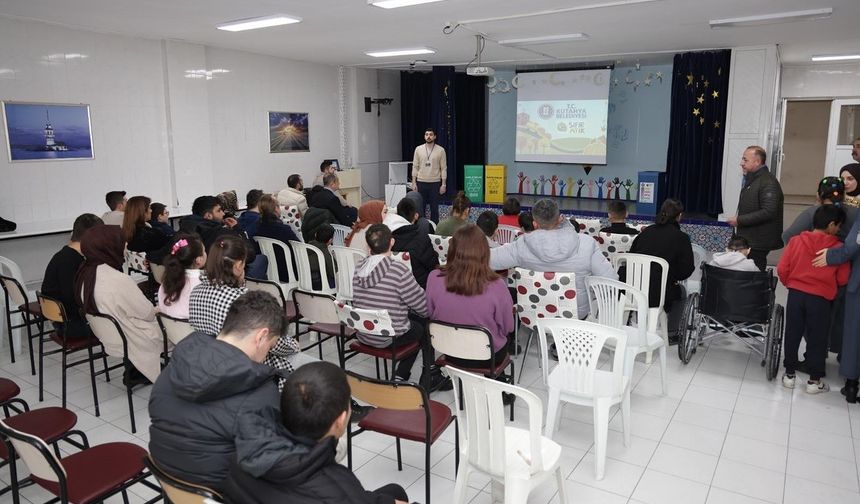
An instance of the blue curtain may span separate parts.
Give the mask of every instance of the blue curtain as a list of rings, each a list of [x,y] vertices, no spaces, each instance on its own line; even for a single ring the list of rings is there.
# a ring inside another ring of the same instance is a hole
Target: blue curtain
[[[462,164],[486,164],[486,124],[487,104],[486,79],[470,77],[454,72],[454,67],[433,67],[432,73],[417,73],[401,72],[401,133],[402,159],[411,161],[416,146],[423,143],[423,133],[428,126],[434,128],[437,134],[437,143],[446,149],[448,171],[447,178],[447,195],[453,195],[463,185]]]
[[[721,191],[724,136],[731,54],[730,50],[698,52],[678,54],[674,56],[670,124],[670,132],[667,161],[667,195],[682,200],[687,212],[705,213],[715,215],[723,212]]]

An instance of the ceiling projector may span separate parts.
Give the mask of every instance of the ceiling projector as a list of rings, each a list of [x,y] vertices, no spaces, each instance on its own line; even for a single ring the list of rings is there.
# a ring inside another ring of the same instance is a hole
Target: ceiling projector
[[[466,74],[470,76],[476,76],[481,77],[494,75],[495,71],[492,67],[484,66],[471,66],[466,68]]]

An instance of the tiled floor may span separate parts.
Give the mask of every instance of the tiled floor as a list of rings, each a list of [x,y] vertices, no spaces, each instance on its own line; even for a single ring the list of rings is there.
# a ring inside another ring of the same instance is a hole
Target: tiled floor
[[[768,382],[758,360],[741,343],[723,337],[700,349],[686,367],[678,360],[675,347],[670,347],[668,395],[660,396],[659,367],[636,362],[632,400],[632,444],[623,447],[619,415],[611,419],[605,480],[594,480],[592,415],[590,409],[565,405],[555,440],[564,446],[562,464],[570,503],[724,504],[801,503],[814,501],[835,504],[860,502],[860,405],[849,407],[840,394],[835,360],[829,361],[827,371],[833,392],[811,397],[800,387],[792,391],[783,388],[778,381]],[[92,444],[122,440],[148,445],[147,387],[134,392],[134,406],[139,432],[131,434],[126,399],[119,379],[99,385],[101,417],[93,417],[92,396],[87,375],[73,369],[69,381],[69,407],[79,415],[79,427],[87,433]],[[368,489],[395,481],[405,487],[413,500],[424,501],[423,447],[404,441],[404,470],[397,472],[393,438],[366,432],[355,439],[354,470]],[[9,364],[8,348],[0,353],[0,375],[14,379],[22,388],[21,396],[33,407],[59,405],[60,379],[58,359],[48,359],[45,402],[37,401],[37,377],[31,376],[25,352],[16,364]],[[432,447],[432,498],[437,504],[450,501],[454,486],[453,427]],[[469,500],[474,503],[491,503],[489,479],[477,475],[470,483]],[[522,384],[547,399],[533,354],[529,359]],[[558,502],[555,485],[548,483],[531,494],[530,503]],[[48,494],[37,487],[30,487],[22,491],[23,502],[45,502]],[[139,485],[131,490],[133,502],[140,502],[153,493]],[[372,374],[372,360],[351,363],[349,368]],[[453,394],[449,392],[434,394],[434,398],[452,404]],[[516,423],[521,424],[528,418],[521,404]],[[1,469],[0,480],[8,481],[8,469]],[[12,501],[9,493],[0,498],[0,504]],[[334,348],[328,348],[328,359],[335,360]]]

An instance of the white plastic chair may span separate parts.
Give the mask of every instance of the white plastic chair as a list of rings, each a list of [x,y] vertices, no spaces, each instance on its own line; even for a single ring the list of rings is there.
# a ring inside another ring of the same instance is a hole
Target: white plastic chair
[[[440,265],[444,265],[447,261],[447,256],[451,237],[449,237],[433,234],[428,234],[429,238],[434,249],[438,255]]]
[[[611,260],[616,255],[629,252],[629,251],[637,235],[632,235],[613,233],[600,232],[597,236],[597,240],[599,247],[605,256]]]
[[[338,224],[330,224],[334,230],[334,234],[333,238],[332,245],[337,246],[345,246],[345,240],[348,235],[351,231],[351,227]]]
[[[496,232],[496,242],[502,245],[515,241],[513,240],[522,232],[519,228],[515,226],[505,225],[499,225]]]
[[[267,279],[277,282],[280,286],[285,298],[289,299],[290,292],[299,286],[299,280],[298,276],[293,270],[293,256],[292,249],[286,244],[278,240],[259,236],[255,236],[254,239],[260,248],[262,254],[268,259],[267,274]],[[279,250],[283,257],[289,273],[293,273],[291,277],[287,278],[280,278],[277,258],[279,253],[275,250]]]
[[[577,221],[580,225],[579,233],[587,234],[594,237],[598,236],[599,233],[602,226],[600,219],[577,219]]]
[[[515,307],[517,322],[531,329],[523,354],[523,359],[520,365],[520,375],[518,379],[518,384],[521,379],[525,368],[525,360],[528,355],[535,332],[537,321],[544,318],[562,317],[575,319],[578,315],[578,311],[575,272],[537,272],[517,267],[513,274],[517,292],[517,303]]]
[[[593,320],[600,324],[625,330],[627,334],[627,353],[624,368],[624,375],[631,381],[636,356],[642,353],[647,353],[659,350],[662,391],[665,396],[667,392],[666,355],[667,348],[665,340],[655,333],[647,331],[648,299],[644,293],[622,282],[605,278],[592,276],[585,279],[589,294],[589,306]],[[636,326],[628,325],[627,306],[632,306],[636,317]]]
[[[368,256],[363,251],[349,247],[332,245],[330,248],[336,267],[335,277],[336,283],[336,287],[338,294],[338,298],[346,300],[352,300],[352,282],[356,264]]]
[[[26,290],[26,285],[23,279],[23,275],[21,269],[13,260],[0,256],[0,274],[13,278]],[[21,354],[21,328],[12,332],[13,345],[15,354]],[[2,337],[8,329],[5,324],[0,324],[0,346],[7,340],[8,336]],[[35,298],[35,292],[27,291],[26,294],[27,298]]]
[[[469,478],[475,472],[483,473],[492,478],[493,500],[498,501],[503,487],[505,504],[524,504],[532,491],[554,476],[558,487],[559,501],[563,504],[567,503],[564,479],[560,465],[561,446],[540,432],[543,408],[540,400],[534,393],[519,387],[503,383],[460,370],[448,367],[442,371],[461,383],[465,409],[458,422],[459,435],[464,443],[454,491],[454,504],[466,503]],[[501,393],[513,394],[528,407],[528,428],[520,428],[506,425]],[[458,387],[454,387],[455,402],[460,402]]]
[[[392,252],[391,258],[402,263],[402,264],[406,265],[410,272],[412,271],[411,258],[409,252]]]
[[[291,240],[290,245],[293,249],[298,271],[298,288],[303,290],[319,292],[329,294],[336,294],[336,288],[330,287],[328,281],[328,272],[323,252],[315,246]],[[313,289],[311,266],[310,263],[309,254],[315,254],[319,268],[320,276],[320,289]]]
[[[649,307],[648,332],[657,332],[668,341],[668,318],[663,308],[665,301],[666,290],[668,278],[668,262],[664,259],[658,257],[642,254],[626,253],[615,256],[612,261],[613,267],[617,270],[624,265],[626,269],[626,278],[625,283],[648,295],[650,291],[651,275],[651,267],[653,263],[659,265],[661,270],[660,283],[661,287],[658,307]],[[628,310],[633,310],[632,306],[628,305]]]
[[[561,319],[540,319],[537,324],[541,347],[541,357],[543,364],[543,380],[549,391],[547,418],[544,436],[550,437],[555,433],[561,411],[561,401],[592,407],[594,418],[595,454],[595,479],[600,480],[604,478],[610,408],[615,404],[621,404],[622,422],[624,433],[624,446],[630,445],[630,382],[623,373],[627,339],[625,331],[586,321]],[[608,340],[615,351],[611,371],[597,369],[599,357]],[[552,371],[548,371],[549,362],[546,331],[551,332],[558,351],[559,363]]]

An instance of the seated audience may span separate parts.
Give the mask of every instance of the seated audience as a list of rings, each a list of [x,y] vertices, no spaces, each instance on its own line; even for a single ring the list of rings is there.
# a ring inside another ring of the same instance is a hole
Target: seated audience
[[[857,217],[858,209],[844,204],[846,189],[842,178],[832,177],[825,177],[818,183],[817,196],[818,205],[806,208],[782,234],[782,241],[787,244],[791,238],[798,235],[804,231],[811,231],[813,227],[813,215],[821,205],[835,205],[840,206],[844,209],[846,216],[845,224],[841,226],[837,236],[841,242],[845,240],[847,234]]]
[[[217,198],[213,196],[200,196],[194,200],[192,207],[192,215],[183,217],[180,223],[180,231],[188,233],[197,233],[202,239],[205,247],[208,251],[220,236],[234,236],[245,241],[247,255],[245,260],[248,276],[255,278],[265,279],[268,263],[265,256],[256,254],[255,249],[236,219],[231,217],[225,217],[224,212]]]
[[[491,249],[501,246],[494,238],[499,225],[499,218],[493,211],[488,210],[481,213],[476,221],[476,224],[481,230],[487,238],[488,245]]]
[[[477,226],[470,224],[459,229],[450,242],[447,264],[429,274],[427,288],[427,307],[430,319],[457,324],[478,326],[487,329],[492,336],[492,347],[496,364],[500,362],[507,356],[508,336],[514,329],[513,302],[504,279],[490,268],[490,250],[484,234]],[[490,365],[490,361],[473,361],[450,357],[451,362],[464,367],[485,367]]]
[[[686,298],[686,292],[681,282],[689,277],[695,269],[694,258],[689,236],[681,230],[680,224],[683,214],[683,205],[679,200],[670,198],[664,201],[653,225],[646,228],[635,239],[629,252],[649,255],[665,259],[669,265],[664,304],[664,309],[668,314],[668,330],[670,343],[676,342],[678,337],[676,333]],[[649,307],[658,307],[661,291],[660,281],[662,274],[658,265],[652,265],[650,278]],[[620,272],[621,278],[627,278]]]
[[[322,224],[316,231],[315,238],[307,243],[321,251],[323,256],[326,270],[328,288],[335,288],[335,265],[329,249],[333,241],[334,229],[330,224]],[[309,251],[309,262],[311,271],[312,283],[314,289],[322,289],[321,270],[317,255]]]
[[[260,219],[260,201],[263,196],[263,191],[259,189],[251,189],[246,196],[246,210],[238,217],[238,223],[251,240],[257,233],[257,229]]]
[[[301,176],[297,174],[291,174],[287,180],[287,188],[286,188],[277,193],[277,200],[279,204],[285,207],[295,207],[298,209],[300,216],[304,215],[308,208],[308,206],[304,190],[303,182]]]
[[[117,226],[96,225],[84,234],[81,241],[81,251],[86,259],[78,271],[75,282],[75,292],[76,300],[85,313],[92,314],[99,313],[112,316],[119,324],[126,337],[129,360],[135,369],[124,377],[124,382],[130,385],[143,384],[154,381],[160,373],[160,355],[163,350],[162,334],[155,316],[156,312],[151,302],[146,298],[132,278],[122,272],[125,244],[122,229]],[[107,353],[115,357],[123,357],[123,346],[121,341],[101,341]]]
[[[507,225],[515,227],[519,227],[519,218],[521,207],[519,200],[513,197],[507,197],[502,208],[502,215],[498,217],[499,225]]]
[[[165,204],[156,202],[150,205],[151,211],[151,216],[149,223],[152,228],[157,230],[169,238],[172,238],[176,232],[169,222],[169,212]]]
[[[382,223],[389,209],[382,200],[371,200],[361,205],[358,211],[358,217],[345,241],[346,246],[357,249],[369,255],[370,251],[365,236],[368,227],[374,224]]]
[[[192,289],[189,299],[189,321],[195,331],[214,336],[220,333],[231,306],[237,299],[248,291],[245,284],[244,258],[246,254],[244,241],[235,236],[225,235],[218,239],[209,251],[204,272],[200,277],[200,283]],[[300,352],[300,347],[294,338],[284,335],[271,350],[264,363],[289,372],[299,365],[297,356]]]
[[[281,394],[280,407],[281,422],[299,446],[306,448],[306,453],[291,453],[281,457],[275,465],[261,475],[250,474],[238,464],[232,463],[226,485],[226,493],[232,501],[250,504],[288,503],[295,504],[327,503],[386,504],[407,504],[407,493],[399,485],[390,484],[373,491],[366,491],[356,476],[347,468],[336,461],[336,447],[339,439],[343,437],[349,422],[351,391],[344,372],[336,365],[326,362],[315,362],[304,366],[289,376]]]
[[[112,225],[123,226],[124,216],[123,215],[127,201],[125,197],[126,193],[125,191],[111,191],[106,193],[105,200],[110,211],[103,214],[102,219],[106,225]]]
[[[405,198],[411,199],[419,213],[419,217],[416,223],[418,225],[419,231],[429,234],[435,234],[435,223],[431,223],[431,221],[426,218],[422,210],[425,209],[424,199],[419,191],[410,191],[406,193]]]
[[[533,206],[532,211],[534,230],[523,235],[513,242],[501,246],[490,251],[490,268],[497,271],[514,267],[520,267],[535,271],[550,272],[574,272],[575,276],[577,297],[578,317],[583,320],[589,313],[588,297],[584,279],[592,275],[617,280],[618,276],[598,246],[596,241],[588,236],[580,235],[560,213],[557,205],[552,199],[542,199]]]
[[[600,229],[600,232],[616,234],[638,235],[640,232],[636,229],[627,225],[626,221],[628,214],[626,205],[623,201],[613,200],[608,203],[608,215],[610,226]]]
[[[222,328],[214,339],[211,334],[196,332],[183,339],[175,348],[169,364],[153,387],[149,400],[149,413],[151,420],[149,450],[155,462],[170,474],[180,479],[221,491],[232,461],[255,478],[265,474],[283,458],[308,451],[285,432],[280,422],[278,392],[274,378],[283,377],[285,373],[263,363],[268,353],[286,332],[287,324],[282,307],[271,295],[261,292],[248,292],[231,303]]]
[[[437,225],[435,234],[442,236],[451,236],[460,228],[464,226],[468,223],[471,206],[471,202],[464,192],[460,191],[456,195],[452,201],[451,208],[451,214]]]
[[[286,224],[281,221],[280,207],[274,197],[270,195],[263,195],[259,202],[259,207],[261,215],[259,224],[256,231],[256,236],[268,238],[280,241],[289,247],[289,241],[299,241],[292,227]],[[275,249],[276,260],[279,278],[284,281],[292,280],[294,278],[295,264],[287,264],[286,259],[280,249]]]
[[[83,338],[92,336],[91,330],[79,311],[74,290],[76,274],[80,266],[85,260],[81,252],[81,239],[87,230],[97,225],[103,225],[103,221],[95,215],[87,213],[81,215],[75,219],[70,240],[62,249],[53,255],[46,268],[41,287],[42,293],[59,301],[63,305],[67,322],[63,324],[54,324],[55,328],[59,333],[71,338]]]
[[[337,170],[336,168],[330,160],[324,160],[320,165],[320,173],[315,177],[311,187],[324,186],[324,176],[331,174],[335,174]]]
[[[410,256],[410,262],[412,266],[412,272],[419,285],[423,288],[426,284],[427,274],[438,266],[438,255],[434,249],[426,233],[422,233],[417,224],[419,215],[412,199],[403,198],[398,204],[396,214],[387,214],[383,223],[390,229],[395,241],[392,251],[397,252],[408,252]]]
[[[531,212],[522,212],[518,217],[517,221],[519,226],[523,233],[527,233],[531,232],[535,229],[533,216],[532,216]],[[575,230],[578,234],[579,231],[579,226],[577,222]],[[575,221],[575,218],[571,221],[572,225]]]
[[[308,242],[314,239],[316,235],[316,231],[322,224],[328,224],[337,223],[332,212],[327,209],[309,207],[307,211],[302,218],[300,230],[305,242]]]
[[[200,283],[201,269],[205,266],[207,259],[206,251],[200,238],[196,235],[180,233],[176,237],[171,246],[170,252],[163,261],[164,273],[158,292],[158,311],[173,318],[182,319],[189,319],[189,302],[192,289]]]
[[[128,200],[125,208],[123,226],[123,232],[127,245],[128,250],[147,254],[147,258],[154,253],[158,254],[159,250],[166,246],[170,240],[166,235],[151,227],[149,223],[152,211],[150,207],[151,199],[145,196],[134,196]]]
[[[845,220],[845,211],[836,205],[821,205],[813,216],[813,231],[804,231],[789,242],[778,263],[777,272],[780,280],[788,290],[784,336],[785,356],[784,361],[785,373],[782,379],[783,387],[795,388],[795,372],[798,368],[798,351],[802,338],[806,341],[805,370],[809,375],[805,390],[809,394],[825,393],[831,389],[824,381],[828,342],[828,332],[831,322],[831,309],[839,287],[847,284],[852,270],[848,264],[835,265],[817,268],[812,264],[820,250],[841,247],[841,243],[835,235]]]
[[[320,188],[315,187],[308,201],[309,206],[329,210],[340,225],[351,226],[356,219],[357,213],[356,209],[345,204],[341,200],[338,193],[339,187],[339,180],[337,175],[333,173],[327,175],[323,178],[324,186]]]
[[[353,279],[353,306],[357,308],[388,310],[396,337],[392,343],[391,338],[357,332],[357,338],[364,344],[378,348],[397,347],[418,341],[422,344],[423,370],[430,369],[433,362],[433,351],[427,338],[423,319],[427,314],[424,292],[406,266],[391,258],[391,250],[394,240],[388,227],[383,224],[373,224],[368,228],[365,237],[372,254],[357,264]],[[408,381],[411,375],[411,369],[417,357],[417,353],[398,361],[394,379]],[[426,387],[425,381],[429,379],[426,372],[422,372],[421,383]]]
[[[727,245],[725,252],[716,252],[708,263],[709,265],[731,270],[742,271],[760,271],[753,261],[747,257],[750,251],[750,246],[748,240],[741,236],[732,236]]]

